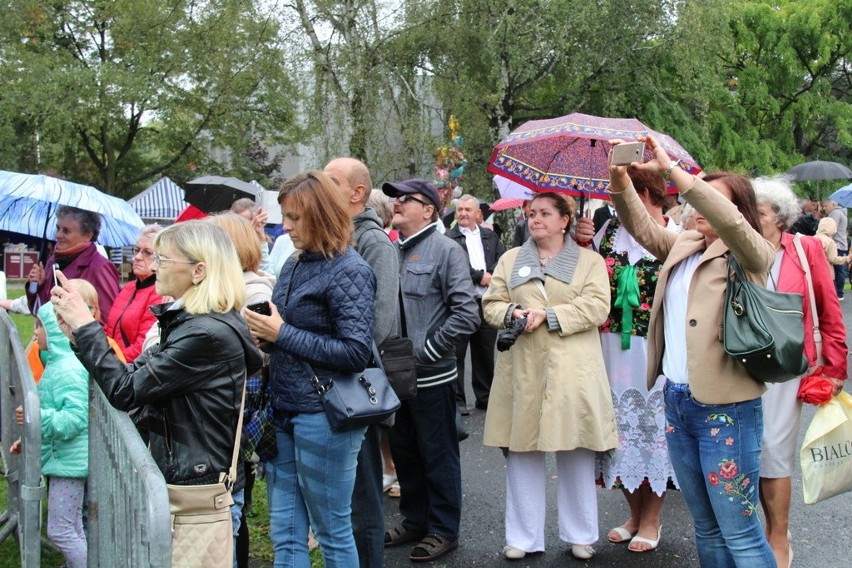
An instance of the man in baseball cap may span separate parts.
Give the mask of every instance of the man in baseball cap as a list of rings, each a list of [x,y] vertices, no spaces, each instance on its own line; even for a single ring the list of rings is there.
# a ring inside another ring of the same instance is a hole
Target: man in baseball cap
[[[419,201],[425,205],[430,204],[434,206],[437,213],[440,214],[442,208],[437,190],[432,183],[422,179],[411,179],[398,182],[388,182],[383,184],[382,190],[389,198],[398,198],[402,195],[409,195],[413,197],[415,201]]]
[[[383,184],[382,191],[394,200],[393,226],[401,233],[396,245],[400,254],[400,280],[403,333],[413,342],[418,389],[416,397],[403,402],[390,433],[390,444],[401,488],[400,507],[403,520],[385,532],[384,541],[386,547],[415,543],[409,558],[416,563],[433,561],[454,550],[459,544],[462,493],[460,466],[459,435],[456,425],[455,383],[458,376],[455,353],[456,344],[476,330],[480,323],[467,257],[460,245],[438,232],[440,205],[438,192],[431,183],[418,179]]]

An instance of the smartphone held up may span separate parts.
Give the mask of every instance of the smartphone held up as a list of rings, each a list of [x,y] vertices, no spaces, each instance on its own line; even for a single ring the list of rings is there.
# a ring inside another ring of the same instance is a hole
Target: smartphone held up
[[[629,165],[634,162],[642,163],[644,160],[645,142],[630,142],[628,143],[623,143],[613,146],[611,156],[611,163],[615,165],[624,166]]]

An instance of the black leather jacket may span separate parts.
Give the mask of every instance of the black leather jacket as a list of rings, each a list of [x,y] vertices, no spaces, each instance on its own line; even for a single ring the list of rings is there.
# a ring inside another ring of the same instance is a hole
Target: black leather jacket
[[[75,330],[77,356],[95,379],[113,406],[124,411],[146,406],[149,412],[146,427],[149,433],[151,453],[169,484],[205,484],[218,482],[219,474],[228,470],[231,462],[239,409],[246,372],[251,375],[261,367],[261,354],[251,341],[247,325],[237,312],[192,315],[182,309],[168,310],[170,303],[151,307],[160,322],[161,340],[159,345],[146,351],[131,364],[123,364],[112,351],[99,324],[92,322]]]

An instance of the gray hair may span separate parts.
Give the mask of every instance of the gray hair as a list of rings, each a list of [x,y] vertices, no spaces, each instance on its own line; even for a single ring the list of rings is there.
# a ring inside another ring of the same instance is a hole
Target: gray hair
[[[480,205],[480,201],[476,196],[469,194],[463,194],[458,200],[459,202],[464,201],[474,201],[477,209]]]
[[[256,205],[255,201],[249,198],[240,198],[233,202],[229,210],[231,213],[240,214],[247,210],[252,210],[252,217]]]
[[[154,223],[155,224],[149,224],[142,227],[137,238],[149,238],[153,239],[159,232],[163,230],[163,227],[158,224]]]
[[[370,193],[366,206],[373,209],[381,219],[384,228],[388,227],[391,223],[393,216],[393,210],[389,197],[380,189],[372,189]]]
[[[754,189],[757,202],[762,202],[771,206],[777,217],[777,223],[783,232],[789,229],[801,214],[801,208],[796,197],[791,188],[791,178],[784,175],[769,177],[760,177],[751,181]]]
[[[100,233],[102,220],[100,214],[91,211],[80,209],[66,205],[62,205],[57,209],[56,216],[57,220],[67,217],[76,220],[79,225],[82,234],[88,233],[92,234],[91,242],[96,242]]]

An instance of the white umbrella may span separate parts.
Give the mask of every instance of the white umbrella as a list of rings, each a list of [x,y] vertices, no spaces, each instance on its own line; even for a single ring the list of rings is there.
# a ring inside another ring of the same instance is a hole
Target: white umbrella
[[[55,240],[56,224],[56,213],[61,204],[100,214],[102,220],[101,229],[97,242],[103,245],[112,247],[133,244],[143,223],[140,217],[126,201],[106,194],[92,187],[42,175],[31,175],[0,171],[0,230]]]
[[[493,182],[497,187],[502,198],[512,198],[517,199],[530,200],[535,196],[535,192],[528,188],[520,184],[499,175],[495,175],[493,178]]]

